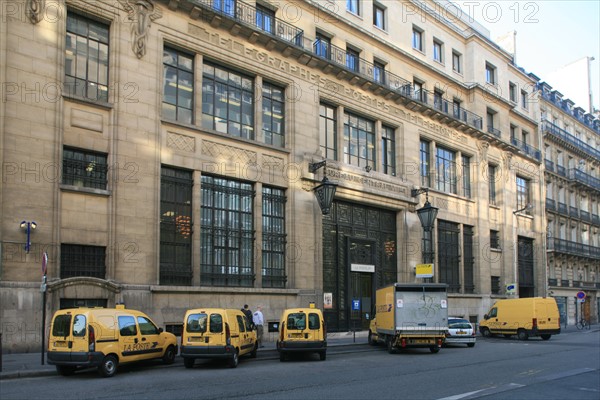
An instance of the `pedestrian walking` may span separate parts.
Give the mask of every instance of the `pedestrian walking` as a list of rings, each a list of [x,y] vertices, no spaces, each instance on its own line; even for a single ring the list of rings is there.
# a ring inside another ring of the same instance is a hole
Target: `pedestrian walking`
[[[253,326],[253,314],[251,310],[249,308],[248,304],[245,304],[241,310],[245,315],[248,321],[249,326]]]
[[[264,347],[263,342],[264,321],[264,317],[262,311],[262,306],[258,305],[257,309],[258,310],[253,313],[253,322],[257,329],[257,340],[259,344],[259,347]]]

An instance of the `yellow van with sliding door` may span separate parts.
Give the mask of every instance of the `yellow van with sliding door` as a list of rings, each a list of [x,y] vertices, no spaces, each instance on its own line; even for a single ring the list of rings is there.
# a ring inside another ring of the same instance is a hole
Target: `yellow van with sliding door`
[[[319,354],[320,360],[325,360],[327,351],[326,328],[323,313],[312,304],[306,308],[296,308],[284,310],[280,319],[279,326],[279,337],[277,341],[277,349],[280,355],[280,361],[285,361],[287,357],[290,353],[305,352],[314,352]]]
[[[59,310],[54,314],[50,329],[47,357],[49,364],[55,365],[60,375],[72,375],[78,369],[97,367],[101,376],[111,377],[116,373],[118,365],[126,363],[159,358],[166,364],[173,364],[177,351],[177,341],[175,336],[158,328],[147,315],[139,311],[126,309],[122,305],[115,308],[76,308]]]
[[[251,324],[242,311],[233,309],[209,308],[199,308],[186,311],[182,336],[181,354],[186,368],[192,368],[196,359],[226,359],[230,367],[234,368],[238,366],[240,356],[249,355],[254,359],[257,354],[258,345],[256,331],[253,330]]]

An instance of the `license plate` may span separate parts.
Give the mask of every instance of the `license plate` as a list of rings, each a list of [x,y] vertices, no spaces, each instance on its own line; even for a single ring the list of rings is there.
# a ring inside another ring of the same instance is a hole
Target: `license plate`
[[[424,339],[416,339],[411,341],[415,344],[429,344],[430,342],[430,340]]]
[[[56,341],[55,343],[54,341],[54,346],[57,347],[67,347],[67,342],[65,341]]]
[[[457,334],[460,335],[465,335],[466,333],[466,331],[457,331]]]
[[[203,342],[204,340],[204,338],[202,337],[189,337],[188,341],[193,342]]]
[[[287,337],[292,338],[302,338],[303,336],[303,334],[301,333],[292,333],[287,335],[289,336]]]

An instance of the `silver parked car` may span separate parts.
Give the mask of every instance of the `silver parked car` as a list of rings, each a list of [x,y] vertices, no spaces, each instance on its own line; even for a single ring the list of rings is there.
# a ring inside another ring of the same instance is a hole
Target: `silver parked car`
[[[463,318],[455,317],[448,317],[448,332],[446,335],[445,344],[465,344],[469,347],[474,347],[476,342],[476,332],[471,323],[467,320]]]

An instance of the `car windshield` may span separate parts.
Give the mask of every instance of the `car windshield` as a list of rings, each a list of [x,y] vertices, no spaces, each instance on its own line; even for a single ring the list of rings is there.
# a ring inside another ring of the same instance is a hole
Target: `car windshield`
[[[454,329],[472,329],[472,327],[470,323],[466,320],[450,320],[449,323],[449,328]]]
[[[206,332],[207,324],[207,314],[203,313],[197,314],[189,314],[186,328],[187,332]]]

